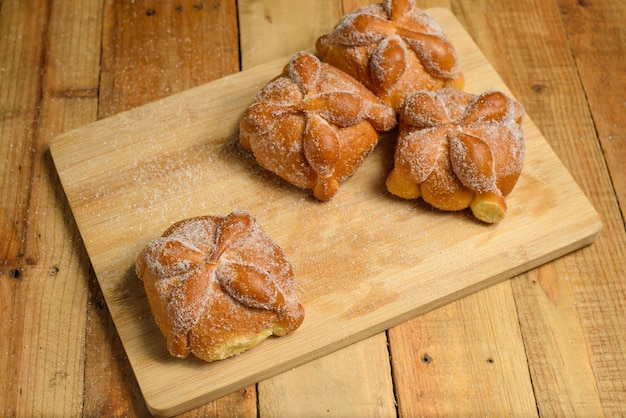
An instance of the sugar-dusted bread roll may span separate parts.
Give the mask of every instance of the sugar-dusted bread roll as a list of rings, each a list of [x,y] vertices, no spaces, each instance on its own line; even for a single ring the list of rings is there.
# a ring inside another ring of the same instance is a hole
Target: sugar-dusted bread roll
[[[301,51],[292,58],[283,75],[266,85],[257,95],[253,103],[244,113],[240,122],[240,142],[244,149],[251,150],[260,165],[298,187],[312,189],[315,197],[323,201],[329,200],[337,193],[340,183],[350,177],[358,168],[377,143],[380,132],[389,130],[397,124],[393,109],[383,103],[360,83],[336,68],[320,62],[314,55]]]
[[[238,210],[225,217],[207,216],[185,219],[174,224],[142,250],[137,259],[136,270],[143,283],[151,309],[157,324],[167,339],[167,348],[172,355],[183,358],[191,354],[208,362],[227,358],[247,350],[272,335],[282,336],[298,328],[304,319],[304,311],[296,292],[295,281],[291,266],[283,251],[265,232],[249,212]]]
[[[438,23],[426,12],[416,7],[412,0],[386,0],[379,4],[374,4],[361,7],[343,17],[331,32],[319,38],[316,43],[316,48],[322,60],[340,69],[360,81],[380,98],[396,110],[401,108],[407,95],[418,90],[433,90],[445,87],[452,87],[462,89],[464,84],[455,49]]]
[[[434,207],[449,211],[457,211],[470,207],[476,218],[489,223],[499,222],[504,216],[506,211],[505,197],[512,191],[522,170],[525,151],[525,142],[521,124],[524,111],[522,105],[499,91],[491,91],[476,95],[453,89],[444,89],[433,92],[423,91],[410,94],[400,115],[399,137],[394,159],[394,167],[387,179],[387,187],[390,192],[398,196],[409,199],[421,197]]]

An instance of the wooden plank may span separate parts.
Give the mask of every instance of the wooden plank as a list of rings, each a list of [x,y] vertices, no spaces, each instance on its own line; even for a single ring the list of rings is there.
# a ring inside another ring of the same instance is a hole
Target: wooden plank
[[[56,178],[47,148],[48,140],[53,136],[95,120],[97,105],[96,97],[99,63],[97,52],[99,45],[101,5],[95,2],[79,5],[69,1],[58,1],[53,4],[34,2],[5,2],[0,13],[0,66],[2,73],[0,84],[0,107],[3,113],[0,117],[1,146],[9,146],[0,152],[2,163],[2,214],[16,223],[7,231],[3,220],[1,235],[3,243],[8,245],[0,256],[3,277],[9,268],[11,279],[2,281],[1,310],[7,329],[3,329],[0,351],[7,354],[0,375],[3,385],[0,397],[0,409],[6,415],[29,416],[43,415],[74,416],[82,413],[83,395],[86,289],[88,258],[79,240],[69,207],[64,199],[59,199],[63,192]]]
[[[622,278],[626,276],[625,227],[624,223],[626,200],[626,133],[624,129],[626,125],[625,101],[626,93],[626,75],[626,26],[626,2],[605,1],[585,2],[558,1],[559,7],[569,43],[582,83],[602,152],[595,151],[589,158],[605,159],[611,179],[610,186],[604,182],[601,187],[609,192],[612,185],[616,196],[618,207],[611,201],[605,216],[612,219],[609,227],[611,232],[604,241],[605,245],[596,252],[584,252],[574,265],[594,265],[592,272],[584,272],[583,286],[574,288],[576,304],[585,300],[596,301],[598,308],[591,309],[588,305],[582,312],[579,326],[588,330],[581,342],[591,348],[591,366],[595,373],[600,402],[606,415],[626,415],[626,381],[617,371],[626,364],[626,337],[623,331],[626,327],[625,285]],[[602,260],[615,260],[614,267],[604,263],[600,265],[591,261],[592,257]],[[587,276],[591,276],[596,280],[589,280]],[[618,208],[621,212],[621,223],[619,215]]]
[[[504,416],[512,414],[526,417],[537,416],[537,411],[510,284],[507,281],[467,297],[389,330],[389,341],[398,401],[399,416],[454,416],[461,412],[466,416]]]
[[[102,75],[100,98],[100,118],[118,113],[196,86],[239,70],[236,6],[235,0],[216,2],[210,4],[189,0],[179,1],[167,0],[157,4],[147,0],[129,2],[108,2],[105,9],[103,38]]]
[[[269,417],[341,416],[376,417],[396,417],[396,411],[387,344],[386,333],[380,333],[328,355],[322,357],[269,379],[260,382],[258,386],[260,416]]]
[[[0,18],[0,46],[3,75],[0,79],[0,103],[2,103],[0,133],[1,137],[10,139],[0,141],[0,186],[2,190],[0,212],[0,226],[3,238],[0,243],[0,259],[3,260],[2,271],[3,275],[17,275],[24,265],[23,242],[28,232],[27,215],[29,194],[32,187],[32,175],[35,156],[33,150],[36,146],[36,127],[35,123],[38,112],[37,106],[41,95],[42,46],[41,41],[46,25],[45,14],[46,6],[39,4],[19,4],[13,2],[4,4]],[[37,30],[30,30],[29,21],[37,22]]]
[[[28,308],[23,301],[27,294],[23,280],[26,263],[23,256],[25,238],[28,233],[27,215],[29,208],[28,204],[35,156],[32,150],[36,142],[34,121],[36,117],[41,85],[40,74],[42,67],[40,42],[45,25],[38,25],[36,30],[27,30],[28,21],[45,22],[45,8],[35,3],[32,11],[27,5],[16,2],[2,4],[0,16],[0,66],[4,72],[0,80],[0,137],[4,139],[0,143],[0,229],[2,238],[0,244],[0,310],[3,316],[0,326],[1,334],[12,338],[0,338],[0,352],[5,353],[7,358],[0,369],[0,379],[3,383],[3,388],[0,392],[0,405],[6,414],[15,415],[22,409],[27,409],[19,395],[22,379],[27,372],[23,368],[30,353],[24,346],[24,330],[28,325],[26,314]]]
[[[157,4],[147,1],[125,2],[105,2],[99,117],[105,117],[181,91],[237,71],[239,67],[235,0],[210,4],[188,1],[164,1]],[[148,412],[136,380],[131,378],[132,370],[113,324],[98,283],[92,279],[88,318],[86,388],[84,412],[85,416],[120,415],[146,416]],[[221,415],[226,412],[242,416],[256,416],[256,388],[250,387],[187,413],[187,417]]]
[[[562,28],[561,20],[568,21],[572,13],[581,13],[588,1],[567,6],[562,3],[543,2],[532,5],[521,2],[510,3],[460,2],[469,31],[516,94],[526,105],[527,110],[601,215],[604,223],[603,232],[596,244],[529,273],[512,283],[516,300],[539,412],[551,415],[575,415],[579,416],[622,415],[626,407],[623,393],[624,381],[615,370],[626,363],[624,334],[626,313],[623,296],[626,292],[622,278],[626,276],[624,226],[610,180],[607,175],[593,120],[587,104],[587,93],[583,90],[572,52],[567,34]],[[606,27],[591,25],[587,27],[575,26],[576,37],[606,37],[600,33],[586,33],[585,28],[591,32]],[[596,90],[605,79],[591,81],[588,77],[586,90]],[[486,22],[488,11],[495,7],[499,20]],[[504,32],[511,36],[493,36]],[[521,66],[512,63],[528,63]]]
[[[54,172],[48,149],[48,141],[61,132],[73,129],[95,120],[97,112],[97,91],[99,67],[99,55],[92,52],[99,50],[100,45],[102,5],[96,2],[77,4],[71,1],[59,1],[49,5],[45,37],[44,68],[37,137],[38,143],[28,224],[32,227],[24,246],[36,254],[30,284],[24,304],[33,320],[24,331],[25,345],[32,350],[24,369],[29,371],[22,398],[33,414],[72,415],[82,413],[84,400],[85,338],[87,295],[88,257],[78,238],[79,232],[72,218],[67,202],[58,198],[63,192]]]
[[[511,211],[502,223],[488,227],[474,222],[463,213],[444,214],[421,209],[413,203],[390,199],[380,189],[389,148],[383,141],[339,195],[323,205],[310,198],[307,191],[296,190],[257,168],[248,156],[238,150],[234,136],[241,112],[260,88],[284,66],[283,59],[164,99],[55,138],[52,147],[53,157],[111,313],[145,397],[157,413],[175,413],[340,348],[413,317],[560,256],[593,241],[601,227],[596,214],[528,117],[524,124],[528,149],[524,173],[509,200]],[[136,300],[142,286],[132,272],[135,254],[174,220],[207,212],[222,214],[236,207],[249,208],[291,256],[307,311],[307,319],[298,332],[288,337],[273,339],[236,358],[209,364],[173,361],[163,346],[150,342],[163,340],[158,330],[146,326],[151,316],[146,301]],[[507,90],[453,16],[443,8],[431,11],[441,21],[460,53],[470,92],[491,88]],[[232,193],[232,190],[266,189],[264,202],[249,193]],[[188,381],[190,386],[163,388],[164,374],[171,381]],[[423,234],[430,236],[427,248],[421,247]],[[309,219],[304,225],[292,219]],[[340,261],[351,260],[349,269]],[[74,152],[79,144],[82,154]],[[344,244],[336,247],[334,239]],[[341,328],[332,325],[339,320]]]
[[[626,117],[624,116],[626,91],[626,48],[626,2],[601,0],[589,2],[560,0],[558,4],[569,44],[579,73],[597,132],[611,176],[612,183],[621,205],[622,216],[625,216],[626,198],[626,156]]]

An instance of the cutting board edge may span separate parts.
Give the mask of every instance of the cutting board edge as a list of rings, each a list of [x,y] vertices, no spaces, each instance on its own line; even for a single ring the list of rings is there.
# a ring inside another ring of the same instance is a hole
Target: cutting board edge
[[[379,323],[372,327],[358,330],[348,337],[326,344],[292,359],[271,370],[265,370],[252,376],[240,379],[239,383],[231,383],[211,392],[189,397],[182,402],[178,397],[176,401],[170,401],[171,398],[144,392],[144,387],[135,373],[146,404],[151,413],[156,416],[173,416],[195,408],[253,384],[272,377],[349,346],[353,344],[394,327],[400,326],[407,321],[418,317],[436,309],[497,284],[504,282],[547,263],[574,252],[590,245],[596,240],[601,232],[603,224],[595,209],[590,205],[589,220],[579,222],[587,225],[575,240],[566,245],[560,246],[550,253],[546,254],[542,257],[531,259],[497,275],[492,276],[452,293],[443,295],[425,304],[404,312]]]

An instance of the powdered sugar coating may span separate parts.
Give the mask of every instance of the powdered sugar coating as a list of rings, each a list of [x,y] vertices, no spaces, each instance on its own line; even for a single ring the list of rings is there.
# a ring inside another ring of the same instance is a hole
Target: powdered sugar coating
[[[241,334],[245,337],[272,329],[280,336],[297,328],[303,320],[303,310],[296,293],[295,282],[290,264],[280,246],[269,237],[249,212],[237,210],[226,217],[204,216],[177,222],[160,237],[149,243],[137,258],[137,273],[144,282],[152,310],[159,326],[168,339],[168,349],[173,355],[184,357],[191,352],[207,360],[205,353]],[[198,346],[194,348],[194,333],[207,336]]]

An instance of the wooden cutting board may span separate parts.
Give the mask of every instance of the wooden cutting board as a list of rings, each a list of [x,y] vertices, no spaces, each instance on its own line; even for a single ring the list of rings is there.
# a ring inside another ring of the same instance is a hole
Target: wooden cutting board
[[[238,146],[237,121],[258,90],[279,73],[290,57],[242,72],[57,136],[49,145],[53,159],[113,319],[149,409],[156,415],[174,415],[326,354],[464,296],[535,267],[592,242],[601,230],[600,218],[528,116],[523,124],[527,142],[527,155],[521,179],[508,199],[509,213],[498,226],[477,223],[469,212],[445,213],[431,209],[420,201],[397,200],[386,192],[384,182],[391,165],[393,138],[382,138],[378,147],[353,177],[344,183],[333,200],[323,203],[258,167],[254,159]],[[177,220],[198,215],[226,215],[237,207],[253,212],[266,231],[284,248],[293,265],[306,314],[302,327],[289,336],[269,339],[248,352],[234,358],[209,364],[192,358],[182,360],[172,358],[166,350],[165,341],[153,321],[142,286],[134,271],[134,259],[143,246]],[[442,24],[458,51],[468,91],[476,93],[492,89],[509,91],[453,15],[443,8],[429,11]]]

